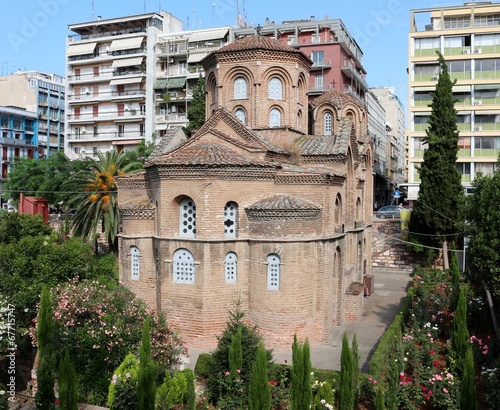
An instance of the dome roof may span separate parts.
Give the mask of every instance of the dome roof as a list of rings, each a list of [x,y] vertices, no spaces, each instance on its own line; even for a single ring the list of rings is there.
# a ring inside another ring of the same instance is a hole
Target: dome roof
[[[237,39],[233,42],[221,48],[214,53],[219,54],[238,51],[263,50],[276,51],[282,52],[299,54],[303,54],[302,52],[292,47],[285,45],[280,42],[269,37],[258,35],[251,36],[247,36],[241,39]]]

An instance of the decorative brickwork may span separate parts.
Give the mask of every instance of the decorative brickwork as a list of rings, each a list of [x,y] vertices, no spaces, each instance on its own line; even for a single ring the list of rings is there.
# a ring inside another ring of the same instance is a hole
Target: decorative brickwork
[[[135,206],[137,207],[123,208],[119,208],[120,215],[122,219],[153,219],[155,214],[155,210],[153,207],[141,206]]]

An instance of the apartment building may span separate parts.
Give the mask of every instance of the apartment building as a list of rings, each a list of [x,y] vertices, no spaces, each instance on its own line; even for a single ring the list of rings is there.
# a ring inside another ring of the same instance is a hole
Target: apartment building
[[[25,158],[23,157],[35,158],[37,148],[35,141],[38,122],[38,116],[36,112],[28,111],[22,108],[9,106],[0,106],[0,148],[1,152],[0,163],[1,168],[0,193],[4,181],[7,177],[8,172],[12,169],[14,158],[18,157]]]
[[[457,121],[460,134],[457,168],[460,172],[465,189],[469,188],[476,173],[491,174],[497,169],[497,159],[500,152],[500,4],[487,1],[481,2],[468,2],[458,6],[410,10],[409,54],[409,128],[408,189],[409,199],[417,199],[419,181],[418,167],[423,159],[423,153],[426,147],[423,140],[431,110],[428,105],[432,100],[431,93],[435,88],[440,69],[435,51],[440,51],[447,61],[450,77],[457,80],[452,90],[456,99]]]
[[[155,97],[155,116],[157,135],[161,137],[166,133],[168,128],[186,126],[188,122],[187,111],[199,78],[205,75],[201,62],[208,54],[228,44],[228,40],[230,36],[231,27],[218,27],[220,28],[176,32],[159,35],[157,39],[156,50],[157,62],[156,66]]]
[[[92,155],[99,151],[115,150],[120,151],[131,149],[143,140],[152,141],[155,131],[155,106],[154,95],[156,56],[155,47],[158,34],[182,30],[182,22],[169,13],[162,12],[107,19],[99,19],[95,21],[69,25],[69,29],[74,33],[68,37],[66,54],[67,72],[67,87],[66,122],[67,136],[65,146],[65,154],[72,159]]]
[[[31,141],[36,148],[33,154],[36,159],[48,156],[64,147],[65,125],[65,77],[55,74],[48,74],[36,71],[18,71],[10,75],[0,77],[0,105],[19,107],[38,114],[38,126],[35,130],[35,134]]]
[[[308,87],[308,93],[309,101],[313,101],[317,97],[325,92],[333,89],[349,93],[360,101],[365,102],[365,94],[369,88],[366,79],[366,71],[363,66],[363,52],[340,19],[329,19],[327,15],[323,20],[316,20],[313,16],[309,19],[284,21],[280,24],[267,20],[263,26],[234,29],[234,34],[236,38],[253,35],[257,32],[264,36],[268,36],[305,53],[313,62],[309,72]]]

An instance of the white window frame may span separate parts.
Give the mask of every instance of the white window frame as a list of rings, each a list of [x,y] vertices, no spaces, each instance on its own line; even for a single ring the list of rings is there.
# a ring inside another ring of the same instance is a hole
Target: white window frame
[[[237,108],[235,112],[235,117],[239,120],[244,124],[246,124],[246,115],[245,111],[241,108]]]
[[[196,237],[196,207],[195,203],[192,199],[188,197],[181,202],[179,206],[179,235],[183,237],[189,237],[193,238]]]
[[[269,126],[272,127],[280,127],[281,125],[281,113],[279,109],[275,108],[274,108],[270,111],[269,118]]]
[[[231,201],[225,204],[224,211],[224,230],[225,238],[237,238],[238,209],[238,203]]]
[[[269,99],[278,100],[282,100],[283,98],[283,84],[280,78],[276,77],[274,77],[269,80],[268,89],[268,97]]]
[[[195,263],[194,258],[191,252],[186,249],[182,248],[176,250],[173,255],[173,282],[181,284],[194,284],[196,279],[195,274]]]
[[[333,117],[331,112],[327,111],[324,115],[324,135],[326,136],[330,136],[332,135],[332,131]]]
[[[237,282],[237,254],[234,252],[228,252],[225,257],[224,267],[225,271],[225,283],[228,284],[233,284]]]
[[[274,253],[268,255],[267,260],[267,289],[275,291],[280,289],[281,260],[280,256]]]
[[[140,252],[137,246],[131,246],[130,249],[130,258],[131,276],[131,280],[140,280]]]
[[[235,79],[234,84],[234,99],[246,99],[247,97],[247,81],[245,77],[241,76],[240,76]]]

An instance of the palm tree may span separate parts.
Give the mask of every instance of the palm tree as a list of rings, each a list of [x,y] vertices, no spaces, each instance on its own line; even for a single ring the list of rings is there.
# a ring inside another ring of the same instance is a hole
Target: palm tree
[[[109,151],[104,154],[100,152],[96,153],[98,158],[93,160],[89,169],[73,176],[69,183],[73,192],[69,202],[70,206],[76,209],[72,222],[73,233],[86,239],[92,237],[97,239],[97,231],[101,222],[103,232],[111,250],[116,250],[116,239],[118,232],[118,214],[116,198],[117,191],[115,178],[142,167],[142,163],[132,162],[127,162],[127,157],[124,152]]]

